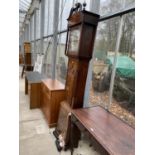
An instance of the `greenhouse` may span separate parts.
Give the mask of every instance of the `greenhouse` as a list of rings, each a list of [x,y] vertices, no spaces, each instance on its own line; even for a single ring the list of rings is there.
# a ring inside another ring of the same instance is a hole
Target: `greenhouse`
[[[19,151],[20,155],[80,155],[135,155],[135,59],[135,0],[19,0],[19,97]]]

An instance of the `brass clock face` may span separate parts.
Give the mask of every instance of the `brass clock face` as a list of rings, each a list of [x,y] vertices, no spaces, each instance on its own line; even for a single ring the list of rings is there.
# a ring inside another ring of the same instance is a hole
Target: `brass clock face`
[[[72,28],[69,32],[69,39],[68,48],[68,52],[73,55],[77,55],[79,46],[80,34],[80,27],[74,27],[76,28]]]

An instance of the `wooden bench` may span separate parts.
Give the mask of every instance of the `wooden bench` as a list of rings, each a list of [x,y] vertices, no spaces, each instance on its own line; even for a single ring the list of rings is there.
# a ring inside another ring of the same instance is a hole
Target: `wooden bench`
[[[108,155],[134,155],[135,147],[135,133],[134,129],[124,122],[109,112],[104,109],[103,107],[97,106],[95,107],[79,109],[72,110],[71,121],[71,132],[70,136],[71,148],[71,154],[73,154],[73,148],[74,144],[78,141],[76,132],[75,127],[76,127],[78,131],[80,129],[85,135],[86,133],[89,135],[90,139],[101,154]]]

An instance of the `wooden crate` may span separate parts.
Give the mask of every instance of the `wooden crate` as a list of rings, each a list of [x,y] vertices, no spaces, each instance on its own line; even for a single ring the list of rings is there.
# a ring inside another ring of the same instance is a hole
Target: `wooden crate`
[[[25,42],[24,45],[24,53],[30,53],[31,51],[31,44],[29,42]]]
[[[65,86],[63,84],[56,80],[48,79],[43,79],[41,85],[41,108],[49,126],[50,127],[56,126],[56,124],[58,119],[58,115],[60,106],[60,102],[64,100],[65,100],[65,95],[66,97],[65,90]]]

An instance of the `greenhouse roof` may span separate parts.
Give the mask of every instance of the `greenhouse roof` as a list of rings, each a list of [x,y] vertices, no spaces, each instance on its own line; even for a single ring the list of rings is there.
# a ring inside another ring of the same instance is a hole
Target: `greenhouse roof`
[[[23,29],[23,25],[25,18],[26,15],[30,7],[32,0],[19,0],[19,30],[20,32],[24,30],[21,29]]]

